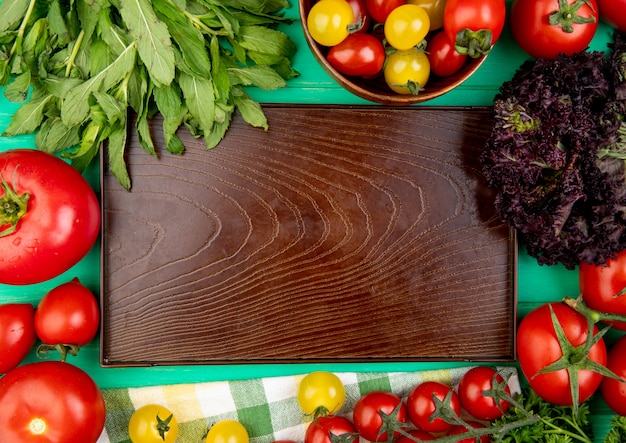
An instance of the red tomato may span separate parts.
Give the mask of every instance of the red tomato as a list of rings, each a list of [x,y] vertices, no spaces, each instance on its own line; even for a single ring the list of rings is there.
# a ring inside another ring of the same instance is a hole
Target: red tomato
[[[370,34],[360,33],[351,34],[339,44],[330,48],[327,57],[330,64],[338,71],[346,75],[370,77],[380,73],[385,61],[385,50],[381,42]]]
[[[304,443],[332,443],[331,432],[333,436],[345,436],[347,441],[355,441],[358,435],[355,427],[350,420],[342,416],[337,416],[332,415],[328,416],[319,416],[312,422],[311,422],[307,428],[304,439]]]
[[[408,415],[411,422],[419,429],[430,432],[445,432],[451,429],[453,425],[440,418],[431,419],[432,414],[436,411],[436,405],[433,399],[433,396],[444,402],[446,395],[451,394],[450,401],[450,406],[457,414],[460,414],[461,408],[459,398],[452,388],[452,387],[440,382],[432,381],[426,381],[416,386],[409,394],[406,401]]]
[[[26,443],[95,443],[103,430],[106,415],[104,399],[100,390],[86,372],[70,364],[56,361],[46,361],[22,365],[12,370],[0,379],[0,425],[2,441]]]
[[[624,291],[626,291],[626,250],[617,255],[615,259],[608,259],[606,266],[598,266],[582,262],[579,267],[579,284],[583,300],[588,307],[597,311],[614,314],[626,315],[626,294],[620,295]],[[606,323],[620,330],[626,330],[626,323],[622,322],[613,322],[607,321]]]
[[[384,23],[387,17],[391,12],[395,8],[406,3],[406,0],[366,0],[366,7],[370,14],[373,20],[380,23]]]
[[[458,388],[458,393],[461,404],[467,411],[471,415],[476,419],[492,421],[502,416],[507,410],[509,406],[508,402],[501,399],[498,406],[493,396],[484,395],[484,391],[491,391],[494,387],[494,379],[498,385],[504,385],[504,379],[494,368],[486,366],[477,366],[466,372],[460,381]],[[510,390],[507,385],[504,389],[510,396]]]
[[[444,29],[450,41],[454,42],[458,52],[466,53],[471,57],[476,58],[488,53],[499,38],[504,27],[506,15],[506,6],[504,0],[447,0],[444,11]]]
[[[467,59],[467,55],[459,53],[455,48],[453,43],[450,41],[445,32],[439,31],[428,41],[427,54],[430,63],[431,73],[441,77],[446,77],[457,73],[464,65]]]
[[[598,8],[595,0],[582,1],[574,0],[565,1],[566,6],[559,9],[560,2],[552,0],[515,0],[511,8],[510,28],[514,39],[525,52],[536,58],[554,58],[562,52],[568,55],[585,50],[595,35],[598,24]],[[579,17],[586,23],[575,23],[571,17]]]
[[[570,387],[570,378],[566,369],[559,370],[541,374],[537,374],[540,370],[561,358],[563,354],[562,347],[558,340],[552,320],[550,310],[552,308],[568,342],[567,346],[584,346],[588,335],[588,327],[586,318],[581,314],[563,303],[555,302],[544,304],[534,309],[523,318],[519,326],[517,336],[518,359],[522,372],[535,392],[546,401],[559,405],[572,405],[573,401]],[[579,403],[588,399],[598,388],[602,380],[602,375],[589,370],[578,370],[578,385]],[[607,359],[607,353],[605,341],[601,339],[591,347],[588,358],[604,366]],[[594,335],[598,332],[598,328],[593,327]]]
[[[372,442],[388,441],[388,431],[383,424],[381,413],[391,415],[395,412],[396,423],[406,423],[407,419],[406,414],[406,408],[401,398],[391,392],[379,391],[375,391],[362,395],[354,406],[353,415],[353,423],[359,434],[364,438]],[[392,437],[397,438],[399,432],[394,432]]]
[[[35,312],[34,307],[30,304],[5,304],[0,306],[0,374],[3,374],[18,366],[28,354],[36,342],[36,338],[34,324],[34,316]]]
[[[371,23],[371,17],[366,7],[365,0],[347,0],[353,10],[355,21],[355,23],[359,24],[360,26],[359,30],[354,32],[359,32],[361,33],[366,32],[369,30]]]
[[[626,416],[626,383],[607,377],[602,381],[601,390],[602,396],[610,408],[619,415]],[[608,355],[607,368],[620,378],[626,380],[626,336],[622,336],[610,349]]]
[[[45,295],[39,304],[35,313],[35,331],[43,343],[50,345],[72,345],[76,347],[83,346],[92,341],[98,331],[100,314],[97,300],[91,291],[76,278],[55,288]]]
[[[607,23],[623,32],[626,32],[626,0],[597,0],[600,15]]]
[[[435,440],[437,438],[425,431],[414,429],[412,429],[407,431],[410,435],[420,440],[425,441]],[[415,440],[404,435],[401,435],[394,443],[415,443]]]
[[[0,201],[0,248],[3,258],[0,262],[0,283],[21,285],[42,282],[63,273],[83,258],[94,244],[99,234],[100,222],[100,210],[98,200],[94,192],[82,175],[74,168],[55,156],[36,150],[19,149],[0,153],[0,174],[3,179]]]
[[[469,430],[465,426],[461,425],[456,425],[445,435],[449,436],[460,435],[465,433]],[[468,437],[457,440],[457,443],[476,443],[477,441],[476,437]],[[485,428],[485,425],[478,422],[472,421],[468,421],[467,424],[474,428]],[[488,435],[481,435],[479,438],[480,443],[489,443],[491,440],[491,436],[487,434]]]

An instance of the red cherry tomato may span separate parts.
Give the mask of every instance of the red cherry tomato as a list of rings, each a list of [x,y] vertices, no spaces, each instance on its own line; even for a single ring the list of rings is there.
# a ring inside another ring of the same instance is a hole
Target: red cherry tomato
[[[597,0],[600,16],[603,19],[612,26],[623,32],[626,32],[626,0]]]
[[[94,244],[99,234],[100,224],[100,211],[98,199],[89,184],[77,170],[57,157],[39,150],[18,149],[0,153],[0,229],[0,249],[3,258],[0,262],[0,283],[17,285],[34,284],[53,278],[68,270],[85,256]]]
[[[351,34],[343,41],[329,50],[327,57],[330,64],[338,71],[345,75],[369,77],[380,73],[383,67],[385,60],[385,50],[381,42],[370,34],[362,33]]]
[[[586,263],[581,263],[578,271],[580,291],[585,304],[592,309],[602,312],[615,314],[626,315],[626,250],[617,255],[614,259],[608,259],[606,265],[594,265]],[[626,323],[607,321],[607,323],[619,330],[626,330]]]
[[[1,438],[3,442],[38,443],[95,443],[101,434],[104,426],[106,413],[104,400],[101,391],[87,373],[71,364],[57,361],[45,361],[19,366],[0,378],[0,420]]]
[[[570,386],[570,379],[566,369],[539,374],[540,370],[561,358],[563,353],[554,328],[550,310],[551,306],[569,343],[574,346],[584,345],[587,339],[588,333],[587,318],[563,303],[555,302],[541,305],[530,312],[522,320],[518,328],[517,338],[518,358],[521,370],[533,390],[543,399],[554,404],[568,406],[573,404]],[[598,388],[602,380],[603,376],[594,371],[586,370],[578,370],[579,402],[587,400]],[[607,363],[607,353],[605,341],[601,339],[591,347],[588,358],[603,366]],[[594,336],[599,330],[594,327]]]
[[[388,415],[393,415],[395,410],[395,420],[400,423],[406,423],[407,419],[406,412],[406,408],[401,398],[391,392],[379,391],[373,391],[360,397],[355,404],[353,412],[353,422],[359,434],[364,438],[372,442],[388,441],[388,429],[384,429],[383,420],[380,414],[382,412]],[[395,430],[392,437],[397,438],[400,434]]]
[[[343,435],[349,441],[355,442],[357,436],[357,432],[355,426],[350,420],[342,416],[330,415],[328,416],[320,416],[314,419],[314,421],[309,424],[305,433],[304,443],[332,443],[333,441],[331,434],[338,437]]]
[[[0,306],[0,374],[3,374],[18,366],[28,354],[36,342],[36,337],[34,325],[34,318],[35,312],[34,307],[30,304],[5,304]]]
[[[574,0],[567,0],[565,8],[560,9],[560,2],[549,0],[515,0],[511,8],[511,15],[510,27],[514,39],[525,52],[536,58],[555,58],[561,52],[568,55],[585,50],[595,35],[598,24],[598,8],[595,0],[582,1]],[[576,16],[589,21],[586,23],[576,23],[571,20]]]
[[[459,53],[455,48],[453,42],[451,42],[445,32],[439,31],[428,41],[427,54],[430,64],[431,73],[441,77],[446,77],[454,74],[461,70],[467,59],[467,55]]]
[[[626,416],[626,383],[605,376],[601,386],[601,393],[604,400],[613,411],[619,415]],[[622,336],[610,349],[608,355],[607,368],[620,378],[626,381],[626,336]]]
[[[370,14],[373,20],[380,23],[384,23],[391,11],[400,6],[406,3],[406,0],[366,0],[366,7]]]
[[[352,8],[354,15],[355,23],[361,27],[355,32],[366,33],[370,28],[372,19],[370,14],[366,7],[365,0],[346,0]]]
[[[501,400],[498,405],[493,397],[484,395],[485,392],[494,389],[494,379],[497,384],[504,384],[504,379],[494,368],[486,366],[477,366],[465,373],[461,379],[458,388],[458,393],[461,404],[467,411],[471,415],[476,419],[492,421],[502,416],[507,410],[509,406],[508,402]],[[507,385],[504,389],[510,396],[510,390]]]
[[[436,411],[436,405],[433,399],[434,396],[443,402],[447,394],[451,394],[450,401],[450,406],[459,416],[461,409],[461,405],[458,396],[451,387],[443,383],[434,381],[428,381],[418,384],[409,394],[406,401],[407,411],[411,422],[419,429],[430,432],[445,432],[450,430],[453,425],[440,418],[431,419],[432,414]]]

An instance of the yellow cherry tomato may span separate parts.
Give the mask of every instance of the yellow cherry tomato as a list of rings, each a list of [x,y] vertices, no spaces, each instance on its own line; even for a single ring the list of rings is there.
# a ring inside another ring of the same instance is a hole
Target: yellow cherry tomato
[[[430,21],[430,31],[441,29],[443,26],[443,18],[446,0],[407,0],[407,3],[416,5],[421,7],[425,10],[429,17]]]
[[[318,371],[307,374],[301,381],[298,387],[297,394],[297,400],[303,412],[310,415],[318,415],[322,413],[330,415],[334,414],[339,411],[345,401],[345,388],[342,381],[333,373],[324,371]]]
[[[430,26],[430,20],[425,10],[418,6],[410,4],[404,4],[392,10],[385,21],[384,26],[384,34],[387,41],[392,47],[398,50],[407,50],[415,46],[423,40],[429,32]]]
[[[426,85],[430,76],[430,64],[427,55],[422,51],[415,48],[402,51],[397,51],[389,55],[384,70],[384,77],[387,84],[396,93],[408,95],[417,95]]]
[[[164,406],[154,404],[150,404],[141,407],[134,412],[129,420],[128,431],[132,443],[174,443],[178,436],[178,423],[172,412]]]
[[[207,434],[205,441],[207,443],[249,443],[249,434],[243,425],[237,421],[233,420],[222,420],[212,425]]]
[[[353,9],[346,0],[321,0],[312,6],[307,17],[307,28],[312,38],[321,45],[326,46],[334,46],[340,43],[349,35],[351,27],[355,21]]]

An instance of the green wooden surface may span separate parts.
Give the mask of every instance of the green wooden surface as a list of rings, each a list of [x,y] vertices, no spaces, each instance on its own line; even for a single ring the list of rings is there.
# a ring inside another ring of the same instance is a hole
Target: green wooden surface
[[[86,370],[102,388],[127,387],[220,380],[229,380],[310,372],[315,369],[325,369],[333,371],[376,371],[421,370],[465,364],[447,362],[319,364],[315,365],[295,364],[218,366],[190,366],[135,368],[103,368],[99,366],[99,343],[96,339],[92,344],[82,349],[78,357],[70,357],[72,363]],[[294,67],[302,74],[289,82],[289,87],[278,91],[266,92],[254,89],[249,91],[253,98],[263,103],[354,104],[370,104],[342,89],[319,67],[305,43],[300,22],[296,21],[293,25],[283,28],[297,43],[299,49],[294,59]],[[486,61],[475,75],[455,90],[426,104],[436,106],[489,106],[500,85],[511,77],[526,56],[513,41],[507,27],[500,40]],[[518,311],[521,316],[542,302],[561,299],[564,295],[575,296],[578,292],[577,273],[559,266],[539,267],[534,259],[526,255],[522,244],[520,248],[518,290],[519,298]],[[100,247],[98,243],[84,260],[66,273],[52,280],[37,285],[21,286],[0,285],[0,303],[25,302],[36,304],[48,290],[76,276],[97,294],[99,290]],[[611,412],[601,399],[593,399],[594,423],[598,442],[607,433]],[[10,138],[0,137],[0,151],[23,147],[34,148],[34,137],[29,135]],[[0,133],[7,126],[12,115],[20,105],[8,102],[0,89]],[[608,26],[601,24],[590,49],[606,51],[611,31]],[[98,165],[93,165],[85,175],[98,191]],[[286,12],[290,17],[298,18],[297,4]],[[38,360],[34,353],[29,356],[28,361]],[[608,340],[616,339],[614,334]]]

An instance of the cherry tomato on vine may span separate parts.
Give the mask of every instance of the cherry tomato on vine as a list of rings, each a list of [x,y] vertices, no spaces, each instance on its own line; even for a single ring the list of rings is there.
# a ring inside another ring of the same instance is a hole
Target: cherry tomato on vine
[[[424,52],[416,48],[412,48],[404,51],[397,51],[389,55],[384,70],[384,77],[387,84],[392,90],[400,94],[407,94],[417,95],[424,88],[428,81],[430,76],[430,64],[428,58]]]
[[[175,442],[178,436],[178,423],[176,418],[172,412],[167,408],[161,405],[153,404],[148,404],[137,409],[131,416],[128,426],[129,435],[132,443],[171,443]]]
[[[211,426],[206,436],[205,443],[249,443],[249,435],[245,427],[239,422],[235,420],[221,420]]]
[[[616,413],[626,417],[626,382],[622,382],[608,377],[605,377],[601,385],[601,393],[603,398],[609,407]],[[626,381],[626,336],[622,336],[610,347],[608,355],[607,368],[620,378]]]
[[[503,386],[505,392],[510,395],[510,391],[509,387],[504,385],[504,379],[494,368],[486,366],[477,366],[472,368],[464,374],[460,381],[458,388],[458,394],[461,404],[467,411],[471,415],[476,419],[492,421],[502,416],[508,409],[510,404],[502,399],[497,404],[493,396],[485,395],[485,393],[493,390],[496,385]]]
[[[106,412],[105,404],[101,391],[91,377],[81,369],[68,363],[56,361],[44,361],[20,366],[10,371],[0,379],[0,440],[4,442],[35,443],[95,443],[99,438],[104,427]]]
[[[415,386],[408,396],[406,402],[407,410],[410,421],[419,429],[430,432],[445,432],[451,429],[454,425],[438,417],[432,420],[431,417],[436,409],[436,405],[433,399],[435,397],[444,402],[449,395],[449,405],[458,416],[461,411],[461,404],[458,396],[451,386],[435,381],[426,381]]]
[[[338,44],[348,36],[355,21],[354,13],[350,4],[344,0],[320,0],[312,6],[307,17],[307,28],[312,38],[321,45],[326,46],[333,46]]]
[[[626,251],[622,251],[613,258],[609,258],[605,266],[601,265],[594,265],[586,263],[581,263],[578,270],[580,291],[584,302],[590,308],[601,312],[615,314],[626,315]],[[607,321],[606,323],[622,331],[626,330],[626,323],[622,322]]]
[[[304,443],[332,443],[334,439],[330,436],[342,437],[342,441],[356,442],[358,435],[354,424],[346,417],[334,415],[316,417],[314,421],[309,424],[305,433]]]
[[[406,0],[366,0],[366,7],[374,21],[381,23],[384,23],[391,11],[400,6],[406,3]]]
[[[0,374],[3,374],[18,366],[28,354],[34,345],[37,338],[35,333],[34,322],[35,308],[29,303],[17,304],[6,304],[0,305]]]
[[[407,3],[416,5],[421,7],[425,10],[429,17],[430,21],[430,30],[432,31],[440,29],[443,27],[443,19],[444,11],[446,0],[407,0]]]
[[[554,58],[562,52],[568,55],[582,51],[588,46],[595,34],[598,24],[599,15],[596,0],[564,0],[560,2],[549,0],[515,0],[511,8],[511,19],[510,26],[513,37],[520,47],[527,53],[533,57],[540,58]]]
[[[577,371],[578,401],[580,403],[588,399],[598,388],[602,380],[603,376],[597,372],[587,369],[583,369],[579,366],[590,360],[602,366],[606,365],[607,353],[605,341],[601,338],[590,348],[588,356],[580,352],[573,356],[573,347],[584,348],[588,334],[588,326],[586,317],[563,303],[555,302],[541,305],[529,312],[520,322],[517,335],[518,358],[520,367],[530,386],[542,399],[557,405],[571,406],[574,402],[567,368],[539,374],[541,370],[567,355],[564,361],[571,371]],[[551,309],[566,338],[564,344],[559,341],[552,318]],[[594,325],[593,330],[594,335],[598,334],[598,329]]]
[[[600,17],[612,26],[623,32],[626,32],[626,0],[597,0],[597,4],[599,9]]]
[[[429,61],[432,74],[442,77],[450,76],[461,70],[467,59],[467,55],[459,53],[443,31],[438,31],[430,40],[427,49],[427,54]]]
[[[339,411],[345,402],[345,388],[343,383],[334,373],[323,371],[316,371],[308,374],[300,381],[297,392],[297,400],[300,407],[305,414],[314,415],[332,415]]]
[[[460,439],[455,442],[458,443],[477,443],[478,440],[480,443],[487,443],[491,442],[491,435],[481,435],[477,441],[477,438],[472,436]],[[460,435],[469,431],[465,426],[461,425],[454,425],[450,431],[445,435],[449,436]],[[473,421],[468,421],[467,424],[471,426],[472,429],[485,428],[485,425],[479,422]]]
[[[386,54],[382,43],[372,35],[365,33],[351,34],[343,41],[330,49],[327,55],[328,61],[336,70],[345,75],[369,77],[374,76],[381,72],[385,62]]]
[[[506,6],[504,0],[447,0],[444,11],[444,29],[450,41],[454,42],[457,51],[464,53],[473,58],[477,58],[488,53],[499,38],[504,27],[506,15]]]
[[[384,23],[384,35],[389,45],[398,50],[406,50],[415,46],[423,40],[429,32],[430,26],[430,20],[428,15],[424,9],[418,6],[410,4],[406,4],[398,7],[391,11]]]
[[[400,434],[394,429],[389,429],[384,423],[380,413],[392,416],[396,423],[402,424],[407,422],[407,410],[401,398],[391,392],[381,391],[372,391],[361,396],[355,404],[353,412],[353,423],[359,434],[364,438],[372,442],[388,441],[388,432],[393,431],[393,438],[397,438]]]

